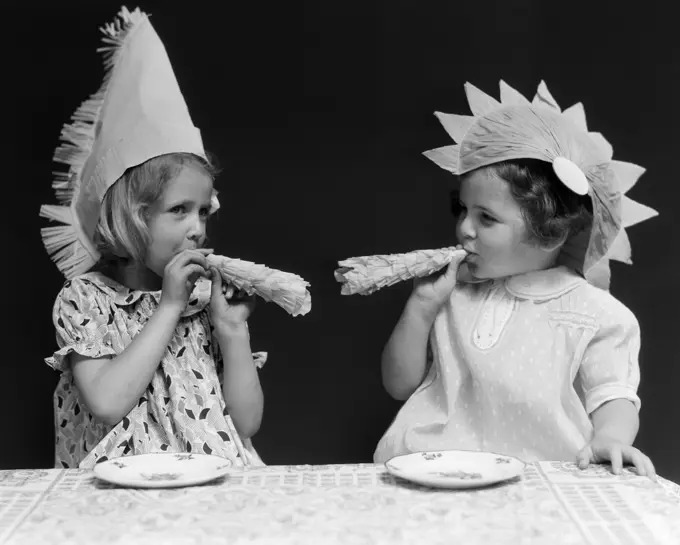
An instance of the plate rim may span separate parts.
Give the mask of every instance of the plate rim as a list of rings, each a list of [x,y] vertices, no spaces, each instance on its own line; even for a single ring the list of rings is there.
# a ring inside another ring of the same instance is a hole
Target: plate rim
[[[434,450],[415,451],[403,454],[399,454],[391,457],[384,462],[385,468],[390,474],[399,478],[425,486],[443,488],[468,488],[483,487],[508,481],[516,478],[521,477],[528,464],[523,460],[515,456],[500,453],[493,451],[462,449],[438,449]],[[481,482],[464,481],[450,482],[447,484],[424,484],[422,480],[418,480],[398,474],[396,468],[390,466],[390,462],[398,458],[402,458],[425,453],[454,453],[483,454],[508,458],[517,462],[520,464],[519,472],[516,475],[501,479],[486,479]]]
[[[233,461],[214,454],[187,452],[149,452],[144,453],[122,456],[105,460],[95,464],[92,469],[94,476],[98,479],[115,485],[133,488],[177,488],[207,483],[223,477],[233,470]],[[134,478],[129,479],[106,476],[102,475],[101,467],[109,467],[113,466],[115,462],[120,462],[124,460],[145,458],[162,457],[174,457],[178,455],[191,455],[205,459],[214,459],[223,461],[227,466],[220,469],[216,468],[214,474],[203,477],[197,477],[189,480],[177,481],[139,481]]]

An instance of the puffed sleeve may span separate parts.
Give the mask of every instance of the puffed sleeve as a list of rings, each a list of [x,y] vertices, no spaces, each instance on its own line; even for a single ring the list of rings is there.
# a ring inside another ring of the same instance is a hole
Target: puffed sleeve
[[[626,399],[631,401],[639,412],[641,403],[637,393],[640,380],[640,372],[638,360],[640,349],[640,329],[637,319],[631,311],[622,305],[618,305],[614,311],[607,312],[597,331],[586,348],[579,373],[584,393],[586,410],[590,414],[603,404],[614,399]]]
[[[115,331],[112,326],[114,319],[112,308],[96,285],[87,279],[76,278],[65,284],[56,299],[53,309],[53,322],[55,327],[57,344],[59,348],[52,356],[45,359],[46,363],[57,371],[65,371],[67,366],[66,360],[71,351],[87,357],[96,358],[116,354],[115,345]]]

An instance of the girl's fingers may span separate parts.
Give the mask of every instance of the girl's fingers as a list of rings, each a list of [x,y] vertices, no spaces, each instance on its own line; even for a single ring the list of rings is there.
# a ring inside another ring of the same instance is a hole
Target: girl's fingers
[[[180,268],[190,264],[197,264],[201,266],[205,269],[209,267],[206,256],[196,250],[186,250],[176,255],[170,262],[166,268]]]
[[[449,269],[453,268],[457,269],[465,258],[468,256],[467,252],[461,248],[456,251],[456,254],[449,265]]]
[[[446,276],[448,282],[453,282],[455,286],[457,282],[461,265],[464,261],[468,254],[461,248],[457,248],[455,256],[449,264],[446,270],[445,276]]]
[[[256,299],[254,294],[250,295],[245,291],[241,290],[237,290],[234,296],[234,300],[240,303],[250,304],[254,303]]]
[[[223,291],[223,287],[222,278],[219,272],[215,267],[211,266],[209,270],[210,270],[210,277],[212,281],[211,292],[213,296]]]
[[[172,258],[166,265],[165,270],[168,271],[174,268],[177,264],[182,258],[184,254],[180,252],[174,256]]]
[[[602,451],[594,452],[590,444],[580,452],[577,457],[577,464],[580,469],[584,469],[588,466],[589,462],[597,463],[606,461],[608,459],[611,464],[611,470],[613,474],[620,475],[624,464],[630,464],[634,466],[638,475],[643,476],[647,476],[654,481],[658,481],[655,469],[650,459],[636,448],[631,446],[622,447],[617,445],[612,446]]]
[[[195,250],[185,250],[175,255],[168,263],[165,268],[166,271],[179,267],[191,262],[200,264],[206,270],[209,266],[207,262],[206,255],[213,253],[213,249],[197,249]]]
[[[623,459],[622,453],[620,448],[615,446],[611,448],[609,455],[611,466],[612,471],[615,475],[619,475],[622,471]]]
[[[253,304],[255,301],[255,295],[249,295],[245,290],[241,290],[230,284],[226,289],[224,296],[228,300],[233,304]]]
[[[630,461],[635,467],[637,473],[641,476],[647,476],[654,481],[657,481],[656,471],[653,464],[649,458],[637,449],[631,447],[633,450],[630,456]]]
[[[591,450],[590,446],[587,446],[578,454],[577,459],[577,464],[579,468],[583,470],[587,468],[591,461],[592,456],[591,454]]]
[[[628,459],[629,463],[633,465],[638,475],[643,476],[647,476],[646,466],[644,456],[641,452],[634,448],[628,455],[623,457]]]
[[[450,281],[456,277],[459,264],[459,260],[455,258],[448,264],[442,277],[443,277]]]
[[[644,455],[645,460],[646,472],[647,476],[655,482],[658,482],[658,480],[656,472],[654,465],[649,457],[645,456]]]
[[[182,274],[187,281],[194,283],[200,276],[208,277],[207,273],[204,267],[198,264],[189,264],[182,270]]]
[[[448,265],[444,273],[440,278],[445,282],[447,286],[451,284],[455,285],[457,282],[458,269],[466,254],[460,251],[460,254],[455,256],[452,260]]]
[[[207,270],[210,266],[207,260],[207,255],[209,254],[204,253],[204,249],[198,249],[194,250],[190,250],[186,251],[187,259],[186,263],[197,263],[201,265]]]

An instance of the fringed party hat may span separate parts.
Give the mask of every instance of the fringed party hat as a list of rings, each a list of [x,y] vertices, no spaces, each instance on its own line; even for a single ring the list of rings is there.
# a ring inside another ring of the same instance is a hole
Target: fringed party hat
[[[456,175],[462,175],[475,169],[508,160],[535,159],[551,163],[558,178],[575,193],[590,196],[593,207],[593,226],[588,232],[574,236],[565,243],[560,256],[560,262],[580,272],[592,283],[607,290],[609,285],[609,260],[631,263],[631,248],[625,229],[657,215],[656,211],[631,199],[625,195],[636,183],[645,169],[631,163],[613,160],[613,147],[600,133],[588,131],[584,107],[578,103],[563,111],[552,96],[544,82],[540,83],[535,97],[531,101],[501,80],[499,102],[467,82],[465,88],[472,116],[435,113],[456,144],[424,152],[426,156],[442,168]]]
[[[48,252],[66,277],[71,278],[86,271],[96,263],[99,257],[93,239],[102,200],[106,191],[128,169],[160,155],[179,152],[191,153],[206,159],[200,132],[193,124],[164,46],[146,15],[137,8],[131,12],[123,7],[114,22],[102,28],[104,46],[97,50],[103,52],[106,72],[101,88],[79,107],[61,133],[62,144],[55,150],[54,161],[69,166],[68,172],[56,172],[53,184],[60,205],[42,205],[40,215],[63,225],[42,228],[42,239]],[[213,198],[213,209],[220,205]]]

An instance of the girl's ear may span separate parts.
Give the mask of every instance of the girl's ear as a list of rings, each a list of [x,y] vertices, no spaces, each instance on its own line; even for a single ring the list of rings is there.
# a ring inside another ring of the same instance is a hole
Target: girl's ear
[[[559,250],[565,243],[568,237],[569,232],[566,232],[558,239],[549,243],[544,243],[540,245],[540,249],[546,252],[553,252]]]

